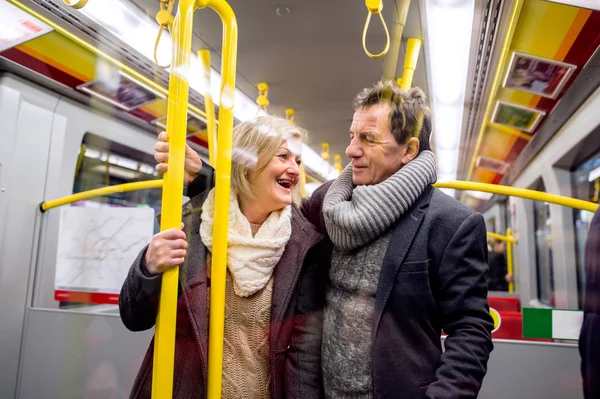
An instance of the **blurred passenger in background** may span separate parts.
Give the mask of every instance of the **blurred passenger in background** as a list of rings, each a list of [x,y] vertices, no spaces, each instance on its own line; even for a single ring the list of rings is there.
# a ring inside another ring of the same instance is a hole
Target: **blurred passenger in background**
[[[300,154],[304,131],[285,120],[272,117],[260,117],[256,121],[239,124],[233,131],[233,157],[228,238],[226,299],[224,337],[223,398],[318,398],[322,390],[320,362],[322,315],[327,268],[330,252],[323,252],[322,237],[302,215],[292,200],[299,177]],[[121,318],[126,327],[133,331],[147,330],[155,325],[162,272],[181,264],[175,351],[174,398],[205,398],[207,391],[207,365],[210,279],[215,190],[198,193],[182,208],[185,230],[171,229],[158,233],[133,263],[122,289],[119,301]],[[146,355],[131,392],[131,398],[151,398],[154,340]],[[186,180],[200,172],[201,163],[196,153],[188,149],[186,165]],[[164,132],[157,147],[157,160],[166,168],[168,146]]]
[[[600,398],[600,210],[597,210],[593,218],[589,230],[586,244],[585,261],[586,285],[584,303],[584,319],[579,340],[579,349],[582,360],[581,367],[583,382],[584,397],[587,399],[596,398]]]
[[[508,291],[508,284],[512,279],[512,275],[508,275],[507,271],[506,248],[505,242],[501,240],[493,238],[490,241],[491,250],[488,256],[489,269],[488,278],[488,289],[491,291]]]
[[[424,93],[418,87],[404,92],[393,82],[381,82],[357,94],[346,154],[352,161],[336,180],[323,184],[302,205],[302,211],[334,247],[329,275],[324,312],[322,365],[325,396],[329,398],[476,398],[487,370],[487,362],[493,346],[491,336],[493,321],[489,313],[485,275],[487,271],[486,227],[483,216],[431,186],[437,180],[435,155],[430,151],[431,115]],[[447,334],[442,352],[441,330]],[[166,154],[156,154],[157,160]]]

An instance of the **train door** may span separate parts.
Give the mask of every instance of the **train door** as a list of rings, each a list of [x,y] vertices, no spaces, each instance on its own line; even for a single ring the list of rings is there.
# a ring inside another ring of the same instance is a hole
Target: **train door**
[[[96,175],[105,173],[110,184],[117,174],[124,178],[128,169],[151,172],[153,165],[136,156],[132,159],[114,155],[126,148],[134,149],[151,160],[155,139],[153,134],[24,82],[13,79],[2,80],[0,96],[0,115],[15,129],[2,134],[3,143],[0,150],[3,166],[2,177],[6,177],[6,164],[10,164],[10,179],[5,182],[9,205],[2,208],[4,233],[2,250],[0,306],[3,321],[0,326],[2,341],[0,397],[12,398],[127,397],[153,332],[131,333],[121,323],[116,305],[88,303],[101,301],[56,300],[57,252],[61,208],[52,209],[42,215],[39,211],[39,203],[72,194],[76,183],[81,186],[94,183]],[[103,205],[136,208],[128,198],[116,196]],[[116,159],[122,164],[133,161],[136,166],[119,167],[110,163]],[[147,192],[148,197],[161,197]]]
[[[48,162],[48,149],[51,143],[53,112],[59,98],[48,91],[33,89],[3,74],[0,78],[0,137],[2,142],[0,146],[0,354],[0,398],[12,398],[15,394],[21,340],[27,296],[36,214],[36,210],[44,195]]]

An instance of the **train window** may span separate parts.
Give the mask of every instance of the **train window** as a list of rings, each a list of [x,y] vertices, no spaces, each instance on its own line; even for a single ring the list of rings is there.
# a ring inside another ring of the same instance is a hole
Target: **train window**
[[[534,213],[536,261],[536,265],[538,292],[538,298],[540,302],[553,307],[555,306],[554,290],[554,274],[552,248],[550,208],[548,203],[538,201],[534,201]],[[539,191],[545,191],[543,187]]]
[[[600,190],[600,152],[595,157],[583,163],[572,172],[572,184],[574,197],[580,199],[597,203],[599,198]],[[594,214],[588,211],[574,209],[573,213],[575,230],[577,269],[579,307],[582,308],[583,302],[583,295],[585,291],[585,249],[589,227]]]
[[[61,211],[61,223],[58,252],[54,298],[59,301],[59,309],[101,308],[106,311],[116,304],[120,287],[131,262],[137,253],[160,228],[153,215],[160,211],[162,193],[160,189],[147,189],[133,192],[118,193],[76,202],[72,206]],[[152,155],[107,140],[87,132],[83,139],[77,162],[73,186],[73,194],[107,186],[161,178],[154,168],[155,162]],[[72,257],[64,258],[65,247],[81,261],[73,262]]]
[[[154,215],[161,211],[162,189],[147,189],[138,191],[115,193],[104,196],[76,202],[70,206],[61,207],[54,282],[54,300],[58,301],[60,309],[73,309],[116,314],[120,289],[132,262],[160,227]],[[73,193],[109,186],[162,178],[155,170],[154,156],[105,139],[87,132],[83,139],[76,166],[73,183]],[[213,183],[210,168],[204,168],[201,173],[202,181],[197,183],[198,189],[211,187]]]
[[[154,167],[155,163],[154,158],[150,155],[134,149],[104,139],[88,132],[83,139],[75,174],[73,193],[80,192],[113,185],[156,179],[160,178]],[[106,196],[78,202],[75,206],[85,206],[91,204],[95,206],[102,204],[113,207],[132,207],[149,206],[159,213],[161,206],[161,189],[150,189],[123,193],[116,193]]]

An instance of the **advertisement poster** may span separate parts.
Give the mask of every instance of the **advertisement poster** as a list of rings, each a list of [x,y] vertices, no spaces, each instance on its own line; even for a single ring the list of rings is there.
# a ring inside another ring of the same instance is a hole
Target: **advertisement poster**
[[[487,169],[499,174],[505,174],[509,166],[509,164],[505,162],[492,158],[482,156],[478,156],[476,163],[476,167]]]
[[[531,93],[552,99],[556,98],[565,84],[577,66],[548,59],[537,57],[530,55],[514,52],[511,61],[504,83],[504,87]]]
[[[45,34],[52,31],[52,28],[38,20],[34,17],[3,0],[0,4],[0,52],[18,45]]]
[[[498,101],[495,108],[492,118],[492,122],[520,130],[526,132],[531,132],[535,130],[545,114],[545,112],[535,109],[509,103]]]
[[[98,79],[83,84],[77,87],[80,90],[105,101],[126,111],[131,111],[143,105],[156,100],[159,96],[153,91],[120,71],[116,71]]]

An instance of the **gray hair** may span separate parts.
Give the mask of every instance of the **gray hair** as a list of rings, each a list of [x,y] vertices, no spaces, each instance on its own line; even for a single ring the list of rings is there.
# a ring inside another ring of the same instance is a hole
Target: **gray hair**
[[[365,88],[355,97],[354,104],[354,110],[383,103],[389,103],[392,108],[390,125],[393,136],[398,144],[404,144],[411,137],[417,137],[420,143],[419,152],[426,150],[431,150],[430,141],[432,127],[431,112],[427,104],[425,94],[420,88],[416,87],[412,88],[407,91],[400,89],[395,82],[389,81],[380,81],[370,88]]]

